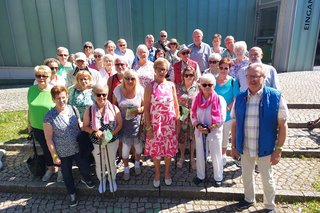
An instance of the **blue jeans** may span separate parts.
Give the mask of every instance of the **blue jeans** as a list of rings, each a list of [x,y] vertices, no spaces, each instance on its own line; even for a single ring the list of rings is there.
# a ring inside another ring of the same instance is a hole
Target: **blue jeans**
[[[85,181],[91,181],[90,172],[90,170],[88,158],[81,158],[79,153],[75,153],[77,154],[71,156],[65,157],[60,157],[61,163],[61,170],[63,177],[64,182],[67,189],[68,194],[73,194],[75,193],[75,189],[74,180],[72,172],[72,165],[74,160],[79,168],[80,173]]]

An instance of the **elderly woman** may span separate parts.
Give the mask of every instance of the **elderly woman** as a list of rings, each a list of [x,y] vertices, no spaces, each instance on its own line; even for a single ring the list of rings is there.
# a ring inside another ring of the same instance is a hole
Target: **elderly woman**
[[[217,33],[213,35],[212,40],[213,47],[211,48],[211,52],[214,53],[220,54],[220,56],[225,49],[224,47],[221,47],[221,43],[222,37],[220,34]]]
[[[149,84],[154,80],[154,73],[153,66],[153,62],[149,61],[148,59],[149,51],[146,45],[142,44],[140,44],[137,48],[136,52],[138,59],[134,64],[133,63],[132,69],[136,71],[137,73],[142,87],[146,87]]]
[[[66,81],[68,73],[73,71],[74,67],[73,63],[70,63],[68,60],[69,56],[69,52],[67,48],[63,47],[58,47],[56,50],[57,59],[58,59],[60,63],[59,66],[58,72],[57,74],[62,77]]]
[[[205,70],[204,70],[203,74],[208,73],[210,73],[214,75],[215,76],[217,76],[219,72],[219,68],[218,64],[221,59],[221,55],[217,53],[213,53],[209,56],[208,60],[209,68]]]
[[[180,108],[180,116],[181,128],[179,136],[179,142],[180,158],[177,163],[177,167],[181,169],[185,160],[185,145],[191,143],[190,150],[190,161],[192,169],[195,170],[196,168],[196,164],[194,158],[194,150],[195,146],[194,141],[194,128],[190,119],[189,112],[191,108],[192,102],[195,97],[198,93],[198,86],[196,83],[195,78],[196,74],[194,68],[187,66],[183,71],[182,75],[183,79],[182,83],[177,85],[177,95],[178,101]]]
[[[146,135],[147,135],[145,147],[145,154],[152,158],[155,166],[155,174],[153,184],[156,188],[160,186],[160,161],[163,156],[165,160],[165,184],[169,186],[172,184],[172,179],[170,173],[170,168],[171,158],[177,154],[177,136],[179,133],[180,128],[179,113],[179,107],[174,83],[166,80],[165,77],[168,71],[169,65],[168,61],[163,58],[159,58],[154,62],[155,80],[145,88],[144,100],[145,108],[145,113]]]
[[[83,120],[84,113],[86,109],[87,108],[93,104],[94,99],[92,94],[93,80],[93,79],[89,71],[85,70],[81,70],[77,72],[76,77],[76,83],[75,85],[70,87],[69,89],[68,104],[74,106],[79,110],[81,121]]]
[[[52,157],[56,165],[61,165],[61,170],[66,189],[71,198],[70,207],[75,207],[78,203],[76,196],[76,191],[72,171],[73,162],[74,160],[77,164],[83,179],[80,180],[89,188],[93,188],[94,184],[90,176],[89,162],[87,158],[81,158],[79,152],[79,146],[77,141],[77,137],[80,132],[80,127],[82,123],[79,118],[78,110],[67,104],[68,92],[65,86],[54,86],[51,90],[52,99],[55,103],[55,107],[45,114],[43,126],[46,140]]]
[[[93,42],[88,41],[84,43],[83,48],[83,52],[85,53],[87,61],[88,66],[89,65],[93,63],[94,63],[94,55],[93,53],[94,47],[92,43]]]
[[[103,65],[104,65],[99,71],[103,80],[103,81],[107,82],[108,78],[117,73],[114,67],[114,56],[110,54],[105,54],[102,59],[103,61]]]
[[[50,85],[51,69],[47,66],[42,65],[34,67],[35,73],[35,77],[38,85],[34,85],[29,88],[27,96],[28,106],[28,131],[34,133],[35,138],[39,143],[41,147],[44,154],[45,162],[48,169],[42,179],[45,182],[49,180],[55,172],[55,167],[54,169],[53,161],[46,142],[43,129],[43,119],[45,115],[54,105],[50,94],[50,90],[52,86]],[[60,177],[61,180],[61,174]]]
[[[222,185],[223,177],[223,164],[221,151],[222,137],[222,126],[224,122],[226,115],[226,103],[223,97],[217,94],[214,90],[216,83],[215,77],[210,74],[205,74],[200,77],[200,91],[194,100],[192,105],[191,116],[191,120],[195,129],[196,152],[197,160],[197,175],[193,180],[196,185],[206,180],[205,161],[204,157],[206,154],[206,145],[208,142],[208,145],[212,161],[215,184],[218,187]]]
[[[93,144],[94,148],[92,152],[95,160],[96,169],[96,173],[98,178],[100,182],[98,190],[101,194],[106,191],[106,180],[105,173],[107,168],[108,174],[108,179],[109,183],[110,191],[113,192],[117,191],[116,176],[116,167],[115,162],[116,152],[118,148],[119,141],[118,138],[118,134],[122,126],[122,120],[120,112],[118,108],[112,104],[107,100],[108,93],[108,89],[105,85],[101,85],[97,84],[93,88],[95,103],[89,108],[87,108],[84,114],[83,129],[90,134],[90,138]]]
[[[172,65],[180,61],[180,59],[177,54],[178,52],[179,45],[178,41],[174,38],[173,38],[169,41],[168,45],[170,49],[170,50],[166,52],[165,57],[170,63]]]
[[[114,95],[113,103],[119,107],[122,117],[123,122],[123,126],[120,132],[120,138],[122,142],[122,158],[124,165],[124,171],[123,180],[130,180],[129,161],[129,156],[130,150],[134,145],[135,151],[135,162],[134,164],[135,174],[138,175],[141,173],[140,162],[141,156],[143,149],[143,143],[139,140],[138,136],[140,125],[141,119],[141,115],[144,110],[143,103],[144,89],[140,85],[138,76],[136,72],[132,70],[127,70],[124,74],[124,80],[120,86],[116,87],[113,93]]]
[[[243,67],[248,66],[250,62],[249,61],[245,54],[247,53],[247,46],[245,42],[243,41],[239,41],[234,43],[234,50],[236,57],[237,58],[233,59],[233,64],[230,70],[229,75],[235,78],[237,78],[238,71]]]
[[[96,48],[94,51],[94,59],[93,63],[89,64],[89,68],[94,69],[98,71],[102,68],[104,67],[103,60],[102,61],[104,54],[105,56],[105,52],[104,50],[100,48]]]
[[[108,40],[104,45],[105,50],[106,54],[110,54],[114,56],[115,54],[116,45],[112,40]]]
[[[230,134],[232,121],[230,115],[230,114],[235,98],[239,92],[239,83],[235,79],[228,75],[231,67],[232,65],[232,60],[228,58],[223,58],[219,63],[219,73],[217,77],[216,78],[216,83],[215,90],[217,94],[222,96],[225,100],[227,105],[226,109],[227,113],[226,115],[226,119],[223,125],[223,129],[222,150],[223,164],[225,167],[226,163],[226,152]]]
[[[59,65],[59,61],[57,59],[53,58],[48,58],[44,60],[43,64],[47,66],[51,69],[51,74],[50,81],[49,83],[52,87],[57,85],[64,86],[65,86],[66,81],[65,80],[62,76],[58,75]],[[38,84],[37,79],[36,81],[35,79],[34,84]]]

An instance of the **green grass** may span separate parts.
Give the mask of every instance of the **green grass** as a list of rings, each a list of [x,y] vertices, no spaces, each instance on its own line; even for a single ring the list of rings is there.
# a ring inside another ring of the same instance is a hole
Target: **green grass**
[[[319,173],[315,182],[314,184],[313,182],[313,187],[314,187],[316,191],[320,192],[320,173]]]
[[[20,139],[25,138],[28,136],[27,127],[27,111],[17,111],[13,112],[1,112],[0,115],[0,143],[8,142],[9,141],[13,141],[11,142],[17,141]]]
[[[310,201],[303,203],[297,203],[298,206],[301,207],[302,212],[305,213],[319,213],[320,207],[320,202],[315,200],[314,201]]]

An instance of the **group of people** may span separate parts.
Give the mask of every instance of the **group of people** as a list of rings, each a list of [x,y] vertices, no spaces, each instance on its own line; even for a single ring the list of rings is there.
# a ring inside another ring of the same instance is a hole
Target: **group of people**
[[[90,158],[95,161],[96,175],[100,182],[98,188],[100,193],[105,192],[108,178],[110,192],[117,191],[116,157],[122,160],[124,165],[123,180],[130,180],[130,170],[129,157],[133,155],[134,173],[138,176],[141,172],[141,155],[151,156],[154,165],[153,187],[159,187],[161,183],[160,163],[163,157],[165,162],[164,183],[169,186],[173,183],[170,166],[172,158],[179,152],[180,156],[176,163],[178,168],[183,168],[185,161],[185,149],[189,148],[191,168],[197,172],[193,181],[197,185],[208,180],[205,168],[207,157],[211,157],[213,168],[214,185],[219,188],[223,183],[223,169],[226,164],[226,155],[231,133],[232,156],[238,159],[241,155],[241,165],[244,179],[245,199],[239,203],[239,208],[247,208],[255,202],[254,193],[253,170],[256,160],[261,172],[265,193],[265,205],[267,209],[274,210],[274,185],[271,166],[279,162],[283,145],[286,137],[288,112],[285,101],[280,94],[276,70],[271,66],[262,63],[263,54],[261,48],[253,47],[248,51],[245,41],[236,41],[230,34],[224,39],[226,48],[221,47],[222,36],[216,33],[212,39],[213,47],[203,42],[203,32],[197,28],[192,33],[193,43],[180,45],[175,38],[168,40],[166,31],[161,31],[159,41],[155,42],[153,35],[146,35],[144,44],[140,44],[136,50],[136,55],[128,48],[125,40],[121,38],[117,42],[118,49],[111,39],[105,43],[104,48],[94,48],[92,42],[85,42],[82,52],[75,53],[71,59],[67,48],[59,47],[56,51],[57,57],[46,59],[43,65],[35,66],[35,83],[28,90],[28,128],[40,144],[45,156],[47,171],[41,180],[49,181],[58,169],[57,182],[64,182],[71,199],[70,207],[77,206],[77,201],[72,173],[72,162],[76,161],[82,176],[81,182],[89,188],[96,187],[90,176]],[[79,154],[79,136],[84,133],[88,135],[89,141],[93,145],[90,155]]]

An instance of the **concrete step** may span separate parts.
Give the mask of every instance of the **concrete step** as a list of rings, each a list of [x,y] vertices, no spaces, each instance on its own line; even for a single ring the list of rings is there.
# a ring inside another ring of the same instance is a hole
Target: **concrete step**
[[[210,181],[208,184],[208,192],[206,193],[203,183],[197,186],[191,180],[197,175],[195,171],[188,172],[187,162],[182,169],[174,169],[174,162],[172,162],[171,172],[173,181],[172,186],[169,187],[164,185],[164,181],[162,179],[160,191],[154,188],[152,184],[154,172],[153,164],[150,159],[145,158],[142,167],[142,172],[139,176],[135,176],[132,170],[130,182],[122,180],[123,170],[123,166],[118,167],[117,178],[118,190],[116,194],[120,196],[140,196],[155,197],[159,196],[186,198],[198,198],[205,197],[218,200],[240,200],[243,196],[243,189],[241,175],[241,169],[236,166],[231,158],[228,157],[228,163],[224,170],[224,183],[222,188],[215,188],[213,185],[213,174],[212,165],[207,164],[208,177]],[[284,202],[292,202],[304,200],[320,199],[320,192],[316,192],[313,186],[318,177],[320,169],[320,158],[283,158],[278,165],[274,166],[274,175],[277,187],[277,200]],[[25,161],[32,153],[25,151],[8,151],[4,163],[4,170],[0,172],[0,192],[44,193],[53,194],[66,193],[63,183],[58,183],[54,182],[56,176],[52,177],[52,182],[46,183],[42,182],[39,178],[34,178],[28,171]],[[78,169],[74,167],[74,175],[77,188],[82,194],[98,194],[97,187],[93,189],[87,189],[80,181]],[[254,174],[258,198],[262,198],[262,185],[260,175]],[[162,176],[164,172],[164,166],[162,161],[161,170]],[[111,192],[106,192],[106,196],[111,196]],[[95,183],[99,183],[94,175]],[[131,168],[134,165],[130,164]]]
[[[289,128],[306,128],[307,126],[307,122],[312,121],[320,117],[320,109],[289,109],[289,115],[288,124]],[[320,128],[320,125],[319,126]]]

